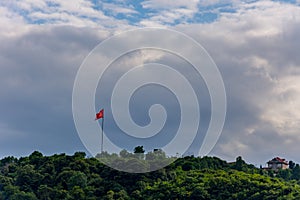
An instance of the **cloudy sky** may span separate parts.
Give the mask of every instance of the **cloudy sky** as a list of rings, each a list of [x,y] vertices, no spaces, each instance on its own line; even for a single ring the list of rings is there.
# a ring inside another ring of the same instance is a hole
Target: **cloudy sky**
[[[111,35],[135,28],[148,27],[165,27],[180,31],[193,38],[203,46],[214,60],[222,75],[227,95],[227,115],[223,131],[216,145],[210,154],[231,161],[240,154],[248,163],[263,164],[274,156],[280,156],[300,163],[300,83],[300,58],[298,54],[300,47],[300,0],[265,1],[211,0],[172,0],[105,1],[83,0],[64,1],[54,0],[1,0],[0,5],[0,112],[0,158],[8,155],[23,156],[37,150],[47,155],[64,152],[72,155],[76,151],[87,151],[77,134],[72,115],[72,90],[77,71],[85,58],[94,47]],[[161,55],[157,52],[147,51],[137,56],[144,60],[159,60],[170,65],[183,64],[168,55]],[[119,67],[138,63],[131,54],[129,63],[125,58],[114,65]],[[142,125],[148,124],[139,116],[144,113],[135,112],[132,116]],[[176,128],[176,123],[171,118],[169,128]],[[142,100],[144,95],[142,93],[134,98]],[[137,103],[138,110],[143,109],[143,105]],[[210,103],[201,107],[210,107]]]

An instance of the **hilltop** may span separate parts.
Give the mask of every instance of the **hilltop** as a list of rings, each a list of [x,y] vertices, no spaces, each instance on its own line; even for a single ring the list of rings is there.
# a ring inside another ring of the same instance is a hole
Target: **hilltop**
[[[78,152],[71,156],[64,154],[57,154],[50,156],[45,156],[35,150],[30,156],[19,158],[7,157],[0,160],[0,199],[20,199],[24,200],[39,199],[86,199],[90,200],[103,199],[117,199],[121,200],[138,199],[195,199],[199,200],[204,199],[255,199],[259,200],[264,199],[300,199],[300,169],[298,164],[294,165],[292,169],[280,170],[274,177],[274,172],[257,168],[253,165],[245,163],[241,157],[237,157],[236,162],[229,163],[216,157],[204,157],[200,158],[191,156],[177,159],[174,163],[162,169],[148,173],[138,174],[121,172],[108,167],[95,158],[87,158],[84,152]]]

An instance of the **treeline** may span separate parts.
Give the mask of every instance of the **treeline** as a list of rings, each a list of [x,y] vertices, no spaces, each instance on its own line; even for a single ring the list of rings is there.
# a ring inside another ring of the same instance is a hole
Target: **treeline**
[[[106,151],[96,155],[96,158],[108,166],[121,171],[133,173],[143,173],[157,170],[162,168],[174,162],[178,158],[174,157],[167,157],[164,151],[160,149],[155,149],[152,153],[151,151],[146,153],[142,146],[136,146],[133,153],[129,152],[125,150],[120,151],[119,154],[114,153],[110,154]]]
[[[178,159],[170,165],[162,169],[156,171],[140,174],[121,172],[108,167],[95,158],[87,158],[84,152],[78,152],[71,156],[63,154],[48,156],[44,156],[39,152],[35,151],[30,156],[21,158],[7,157],[0,161],[0,199],[22,200],[43,199],[41,200],[60,199],[74,199],[78,200],[83,199],[89,200],[104,199],[117,199],[121,200],[140,199],[193,199],[197,200],[206,199],[249,199],[253,200],[270,199],[300,199],[300,190],[299,179],[296,175],[299,165],[294,165],[291,169],[279,171],[276,175],[245,163],[241,157],[236,158],[236,162],[230,163],[215,157],[205,157],[201,158],[191,156]],[[120,158],[128,156],[127,152],[123,151],[120,155],[111,155]],[[142,159],[138,157],[135,159]]]

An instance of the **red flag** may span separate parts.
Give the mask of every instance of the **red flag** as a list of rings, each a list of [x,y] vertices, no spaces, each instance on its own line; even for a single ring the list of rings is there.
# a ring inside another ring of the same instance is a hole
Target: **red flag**
[[[101,109],[97,114],[96,112],[96,116],[95,120],[97,120],[104,117],[104,109]]]

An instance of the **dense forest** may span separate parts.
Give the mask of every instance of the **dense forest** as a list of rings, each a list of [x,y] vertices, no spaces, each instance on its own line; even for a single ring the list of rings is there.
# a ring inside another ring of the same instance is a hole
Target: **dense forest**
[[[241,199],[263,200],[261,199],[300,199],[300,166],[290,161],[290,168],[288,169],[276,172],[263,170],[245,162],[241,157],[237,157],[236,162],[229,163],[218,158],[214,157],[196,157],[190,156],[178,159],[170,165],[162,169],[146,173],[131,173],[121,172],[108,167],[100,162],[97,158],[87,158],[85,153],[79,151],[73,155],[57,154],[50,156],[44,156],[40,152],[36,151],[27,157],[16,158],[14,157],[7,157],[0,160],[0,199],[23,200],[39,199],[43,200],[58,199],[74,199],[78,200],[83,199],[91,200],[98,199],[117,199],[121,200],[138,199]],[[114,156],[119,158],[130,155],[124,151],[120,155]],[[135,159],[146,159],[139,157]]]

